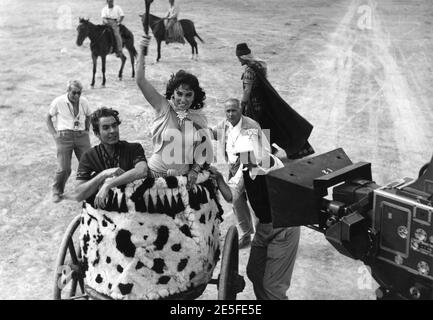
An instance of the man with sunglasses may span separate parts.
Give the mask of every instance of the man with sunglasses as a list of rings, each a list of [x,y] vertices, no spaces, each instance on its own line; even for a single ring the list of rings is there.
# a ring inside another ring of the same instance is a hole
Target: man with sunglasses
[[[56,203],[60,201],[68,178],[71,172],[71,163],[72,153],[74,152],[79,162],[81,155],[91,147],[90,142],[89,135],[90,115],[91,113],[87,99],[81,96],[83,86],[79,81],[75,80],[68,81],[67,93],[55,98],[50,105],[49,111],[46,116],[46,121],[49,131],[55,140],[57,151],[57,170],[55,174],[52,190],[53,196],[53,201]]]

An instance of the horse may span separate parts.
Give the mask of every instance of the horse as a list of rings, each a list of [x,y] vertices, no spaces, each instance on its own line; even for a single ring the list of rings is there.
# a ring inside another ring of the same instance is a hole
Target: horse
[[[91,85],[91,87],[94,87],[95,81],[95,76],[97,64],[97,58],[101,56],[102,66],[102,71],[103,77],[102,86],[105,86],[106,79],[105,76],[106,56],[115,52],[114,48],[116,44],[113,31],[110,26],[102,25],[96,25],[92,23],[87,19],[79,18],[79,24],[77,28],[78,36],[77,34],[76,44],[80,47],[87,36],[91,40],[90,47],[92,55],[93,67],[93,75]],[[135,78],[134,60],[137,55],[137,52],[134,46],[134,37],[131,31],[121,24],[120,27],[120,33],[122,37],[123,43],[122,47],[126,47],[129,52],[132,68],[132,78]],[[121,66],[118,75],[120,81],[122,79],[123,69],[127,58],[122,52],[119,57],[121,60]]]
[[[149,14],[149,25],[157,42],[157,53],[158,53],[156,61],[158,62],[161,57],[161,42],[165,40],[166,35],[166,31],[164,23],[164,19],[154,15]],[[184,33],[184,37],[190,45],[192,50],[192,54],[191,59],[194,59],[194,54],[196,54],[196,58],[198,55],[198,50],[197,43],[194,37],[197,37],[203,44],[204,42],[202,39],[197,33],[194,24],[191,20],[187,19],[181,19],[179,21],[182,27]],[[146,17],[145,13],[140,15],[144,29],[146,22]]]

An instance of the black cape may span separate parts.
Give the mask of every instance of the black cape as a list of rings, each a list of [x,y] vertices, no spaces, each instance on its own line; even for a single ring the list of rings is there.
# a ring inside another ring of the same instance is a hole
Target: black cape
[[[255,119],[263,129],[270,129],[270,141],[271,145],[275,143],[285,151],[289,159],[294,159],[301,158],[314,153],[314,150],[308,142],[308,139],[312,131],[313,127],[310,123],[293,109],[289,104],[284,101],[266,78],[264,74],[254,65],[251,66],[257,75],[258,87],[262,96],[262,100],[264,104],[263,109],[258,119]]]

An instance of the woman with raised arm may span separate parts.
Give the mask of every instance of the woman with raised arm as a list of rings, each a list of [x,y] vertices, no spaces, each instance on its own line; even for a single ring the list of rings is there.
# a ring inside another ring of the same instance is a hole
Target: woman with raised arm
[[[150,36],[143,35],[140,45],[137,70],[136,81],[145,98],[155,110],[156,115],[152,129],[152,141],[154,148],[154,153],[150,158],[148,163],[151,177],[188,175],[188,187],[196,182],[197,176],[203,166],[209,165],[213,158],[210,134],[206,117],[202,111],[204,106],[205,94],[199,83],[197,77],[183,70],[179,70],[176,74],[172,75],[167,84],[165,95],[161,95],[148,80],[145,76],[145,56],[144,52],[150,43]]]

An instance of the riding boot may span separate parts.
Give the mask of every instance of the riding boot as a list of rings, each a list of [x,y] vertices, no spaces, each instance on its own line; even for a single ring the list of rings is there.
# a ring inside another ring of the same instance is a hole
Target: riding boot
[[[120,58],[122,56],[122,52],[121,47],[120,49],[117,43],[118,42],[115,42],[113,50],[114,54],[115,52],[116,57]]]
[[[166,30],[165,35],[165,41],[167,45],[170,43],[170,37],[169,39],[170,35],[168,30]]]

